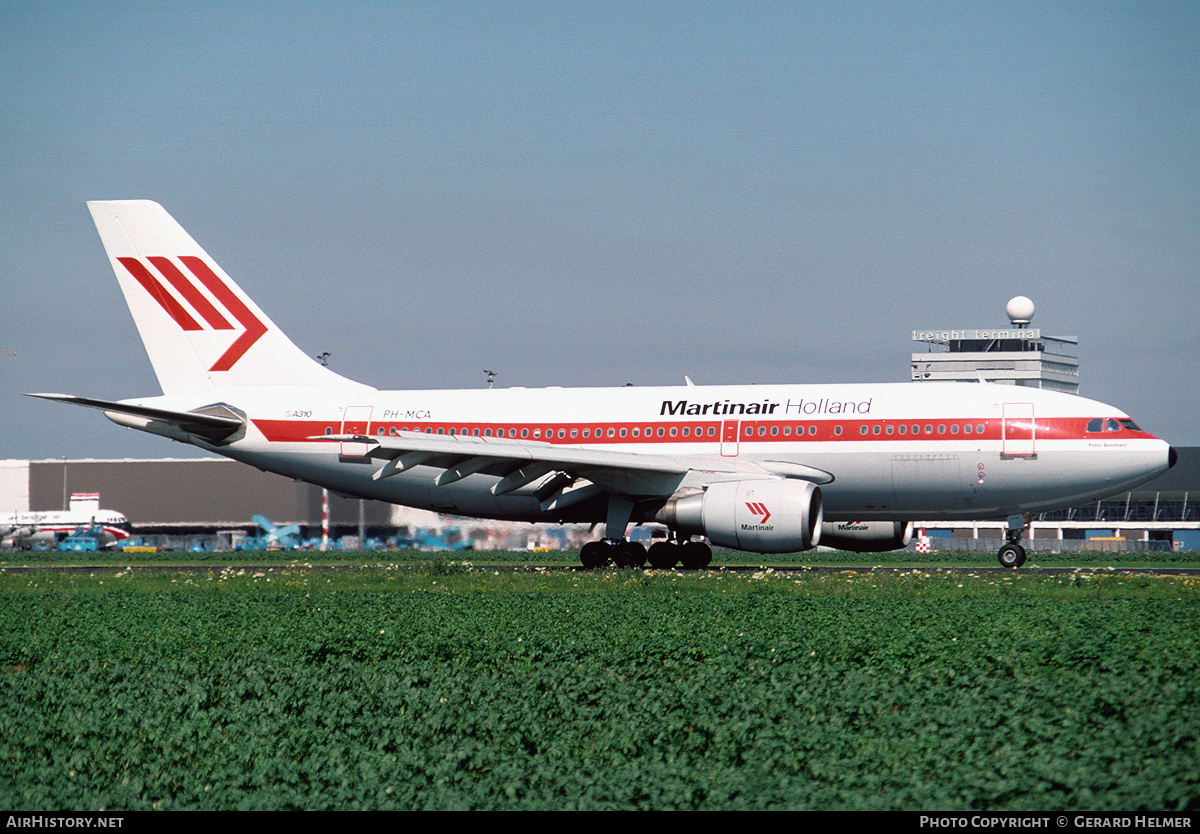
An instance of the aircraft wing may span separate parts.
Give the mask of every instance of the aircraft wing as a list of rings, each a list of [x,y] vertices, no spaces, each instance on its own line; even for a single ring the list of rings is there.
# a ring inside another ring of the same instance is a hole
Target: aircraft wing
[[[119,424],[145,430],[156,430],[154,424],[158,424],[157,433],[170,435],[171,430],[200,437],[214,443],[225,441],[238,431],[244,428],[244,421],[226,406],[217,404],[195,411],[183,412],[55,393],[34,393],[29,396],[100,410],[110,419]]]
[[[551,509],[570,499],[571,504],[602,491],[632,498],[669,497],[684,483],[698,487],[711,482],[752,478],[796,478],[826,485],[835,479],[830,472],[788,461],[752,461],[714,456],[665,455],[598,449],[525,440],[429,434],[403,431],[394,436],[348,435],[317,435],[308,439],[366,445],[364,456],[386,461],[373,477],[378,481],[424,464],[441,470],[434,480],[439,487],[483,470],[502,477],[491,490],[500,496],[554,474],[547,482],[557,485],[557,490],[546,490],[545,509]]]

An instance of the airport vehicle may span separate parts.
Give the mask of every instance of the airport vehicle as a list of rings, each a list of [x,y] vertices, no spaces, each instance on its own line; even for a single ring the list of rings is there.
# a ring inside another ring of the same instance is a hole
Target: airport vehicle
[[[259,514],[254,514],[252,520],[262,534],[257,536],[248,536],[241,541],[235,549],[242,551],[294,550],[301,546],[300,529],[298,525],[292,524],[280,526]]]
[[[98,493],[73,493],[70,498],[67,510],[10,513],[0,516],[0,545],[5,547],[26,548],[37,546],[53,546],[64,536],[70,535],[80,528],[95,530],[101,547],[129,537],[131,532],[130,524],[124,515],[116,511],[100,509]]]
[[[58,551],[71,552],[95,552],[103,549],[107,536],[103,527],[97,525],[90,528],[80,527],[59,542],[56,548]]]
[[[903,548],[911,533],[911,518],[1009,519],[1008,534],[997,555],[1004,566],[1019,566],[1026,558],[1020,541],[1031,513],[1072,506],[1124,491],[1150,480],[1173,464],[1176,452],[1114,407],[1080,397],[1037,389],[980,383],[838,384],[384,391],[344,378],[302,352],[161,206],[151,201],[89,202],[90,209],[164,394],[117,401],[58,394],[32,395],[101,410],[115,423],[156,434],[341,493],[460,515],[513,520],[605,523],[605,537],[581,548],[583,565],[707,566],[712,544],[760,553],[798,552],[822,544],[865,551]],[[647,549],[625,538],[630,524],[651,521],[666,524],[673,536]]]

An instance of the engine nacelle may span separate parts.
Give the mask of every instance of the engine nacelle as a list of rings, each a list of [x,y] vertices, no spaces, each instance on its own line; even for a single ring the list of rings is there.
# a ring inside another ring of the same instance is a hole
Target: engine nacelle
[[[702,492],[670,500],[656,518],[680,533],[705,536],[716,545],[760,553],[787,553],[810,549],[821,539],[823,512],[822,495],[819,487],[808,481],[779,479],[770,480],[718,482],[710,485]]]
[[[912,522],[849,522],[823,522],[820,540],[822,545],[836,549],[857,552],[881,552],[902,549],[912,540]]]

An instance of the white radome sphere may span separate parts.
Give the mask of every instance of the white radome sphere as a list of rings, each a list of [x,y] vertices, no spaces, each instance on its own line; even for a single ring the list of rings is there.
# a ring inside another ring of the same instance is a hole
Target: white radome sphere
[[[1006,308],[1006,312],[1011,322],[1015,325],[1027,325],[1031,320],[1035,312],[1035,305],[1028,297],[1022,296],[1017,296],[1008,301]]]

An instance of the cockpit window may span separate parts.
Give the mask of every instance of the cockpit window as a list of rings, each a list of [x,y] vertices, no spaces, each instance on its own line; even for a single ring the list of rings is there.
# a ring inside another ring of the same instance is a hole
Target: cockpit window
[[[1134,421],[1128,418],[1093,418],[1088,421],[1086,430],[1091,433],[1102,432],[1118,432],[1123,430],[1127,430],[1141,432],[1142,430]]]

